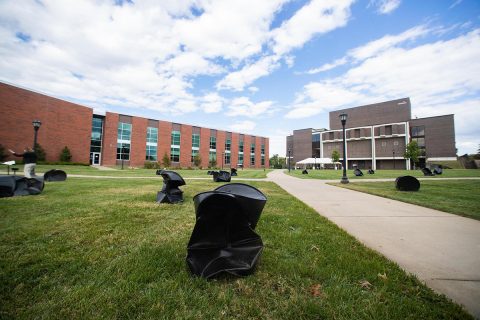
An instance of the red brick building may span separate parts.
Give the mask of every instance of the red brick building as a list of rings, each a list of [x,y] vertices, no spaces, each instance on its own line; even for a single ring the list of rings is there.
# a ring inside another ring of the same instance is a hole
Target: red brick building
[[[94,114],[91,108],[72,103],[0,82],[0,113],[2,117],[2,124],[0,128],[0,144],[7,148],[20,152],[24,147],[33,145],[33,133],[32,120],[37,119],[42,122],[37,141],[45,149],[48,162],[59,161],[61,150],[66,146],[70,149],[73,162],[88,163],[95,165],[115,166],[121,163],[123,159],[126,166],[143,167],[145,162],[154,161],[162,162],[165,153],[170,159],[173,167],[193,167],[194,156],[198,154],[201,159],[201,167],[207,167],[210,162],[215,161],[218,166],[230,167],[261,168],[268,167],[269,151],[269,138],[260,137],[194,126],[108,112],[104,115]]]

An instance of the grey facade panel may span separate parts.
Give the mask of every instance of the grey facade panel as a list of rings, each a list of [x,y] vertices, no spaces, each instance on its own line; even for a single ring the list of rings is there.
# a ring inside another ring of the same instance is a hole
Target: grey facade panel
[[[425,143],[426,157],[456,157],[455,139],[454,114],[440,116],[418,119],[414,119],[409,122],[410,128],[418,126],[425,126]]]
[[[346,125],[347,128],[366,126],[409,121],[411,118],[411,106],[409,97],[375,104],[339,110],[330,112],[329,116],[330,128],[333,130],[341,129],[342,127],[339,117],[340,114],[344,113],[348,114]]]
[[[312,157],[312,128],[306,128],[308,129],[294,130],[293,139],[293,154],[292,152],[293,160],[293,164],[304,159]]]

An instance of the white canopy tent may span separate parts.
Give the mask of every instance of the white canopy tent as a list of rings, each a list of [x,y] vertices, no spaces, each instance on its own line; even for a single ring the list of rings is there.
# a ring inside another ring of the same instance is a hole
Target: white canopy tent
[[[300,161],[296,162],[296,166],[298,166],[302,165],[305,167],[308,165],[314,165],[312,166],[319,165],[323,168],[325,164],[330,165],[335,165],[340,164],[341,166],[341,162],[337,162],[333,163],[331,158],[307,158]]]

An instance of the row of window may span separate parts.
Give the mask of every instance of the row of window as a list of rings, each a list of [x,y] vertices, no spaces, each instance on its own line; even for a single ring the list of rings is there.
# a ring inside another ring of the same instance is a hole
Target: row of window
[[[117,139],[117,160],[130,160],[130,155],[131,133],[132,125],[128,123],[124,123],[120,122],[118,126]],[[158,128],[152,127],[147,127],[146,152],[146,161],[158,161],[157,151],[158,141]],[[170,160],[173,162],[180,162],[180,149],[181,133],[175,130],[171,132],[171,141]],[[200,142],[200,134],[192,134],[192,140],[191,161],[194,162],[194,158],[199,154]],[[230,164],[231,160],[231,139],[226,139],[225,143],[224,164]],[[210,139],[210,146],[209,161],[216,161],[216,137],[211,136]],[[252,142],[250,150],[250,165],[255,165],[255,144]],[[239,164],[243,164],[243,153],[244,145],[243,141],[239,141]],[[265,147],[262,143],[261,148],[261,162],[263,166],[265,163]],[[93,132],[92,134],[92,142],[93,140]],[[100,124],[100,131],[101,129],[101,122]]]

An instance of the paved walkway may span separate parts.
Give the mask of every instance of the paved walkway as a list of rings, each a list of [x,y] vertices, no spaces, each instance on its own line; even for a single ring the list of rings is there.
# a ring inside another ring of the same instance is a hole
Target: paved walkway
[[[300,179],[284,174],[282,170],[274,170],[268,174],[268,180],[275,182],[288,192],[307,204],[365,244],[398,264],[408,272],[412,273],[436,291],[444,294],[465,307],[471,314],[480,319],[480,221],[466,218],[414,205],[328,185],[326,181],[311,179]]]

